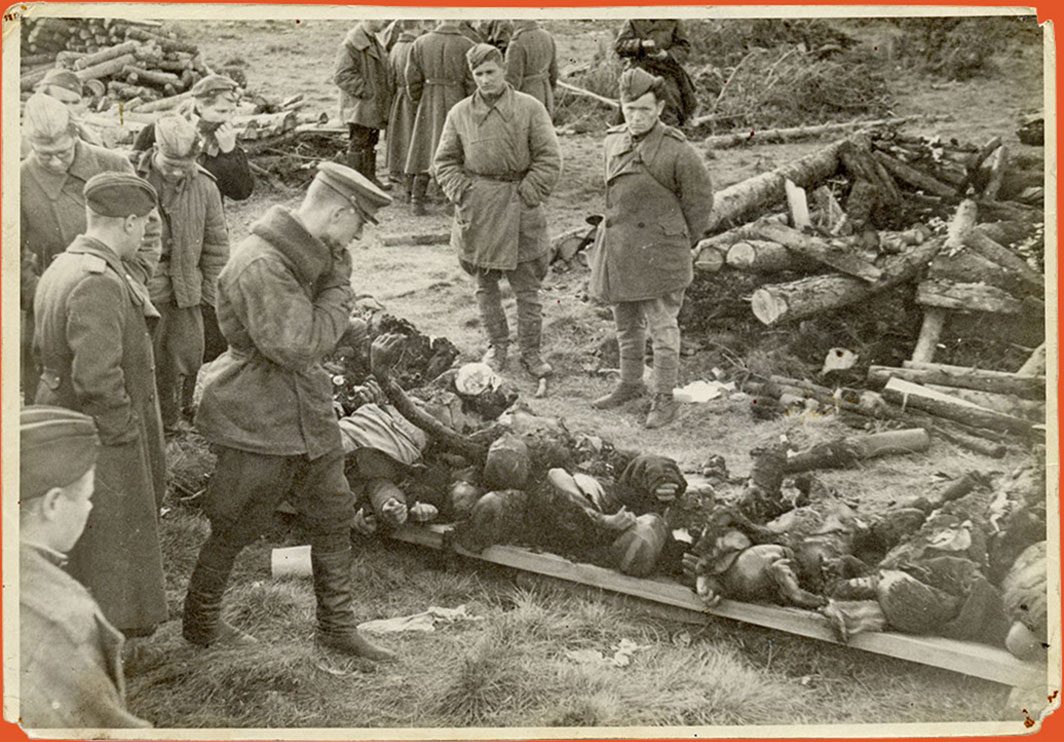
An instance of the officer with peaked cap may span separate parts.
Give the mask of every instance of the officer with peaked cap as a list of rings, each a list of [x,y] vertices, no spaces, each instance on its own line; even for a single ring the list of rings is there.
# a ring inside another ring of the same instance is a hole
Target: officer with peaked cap
[[[145,318],[156,314],[143,285],[132,276],[124,264],[137,250],[158,201],[154,189],[142,179],[128,173],[104,173],[92,177],[84,187],[87,228],[46,269],[39,282],[35,299],[34,347],[43,368],[36,398],[39,403],[60,406],[89,415],[95,421],[102,444],[97,465],[95,503],[85,534],[71,552],[69,573],[88,587],[110,622],[127,635],[147,635],[167,616],[156,515],[165,490],[163,442],[156,393],[152,349]]]
[[[707,229],[713,198],[710,176],[699,154],[680,132],[659,120],[666,104],[664,80],[639,68],[626,70],[619,79],[622,110],[626,123],[609,129],[604,143],[605,215],[591,257],[590,294],[612,306],[620,352],[621,382],[611,393],[592,402],[599,409],[613,408],[644,395],[643,361],[648,333],[653,346],[654,394],[645,425],[649,428],[658,428],[674,420],[680,407],[672,395],[679,373],[680,332],[677,319],[686,288],[693,280],[691,249]]]
[[[251,227],[251,234],[236,246],[218,281],[218,318],[230,346],[205,375],[203,394],[196,418],[197,428],[218,451],[218,462],[203,499],[212,528],[191,575],[184,605],[183,636],[197,646],[254,640],[221,618],[222,600],[237,555],[268,526],[276,506],[287,496],[292,500],[310,537],[319,644],[376,661],[395,656],[361,638],[352,606],[352,556],[350,531],[355,512],[353,495],[346,480],[340,430],[333,410],[330,378],[320,360],[333,350],[347,326],[352,302],[350,245],[390,198],[363,175],[345,166],[322,162],[301,204],[294,210],[275,205]]]
[[[93,507],[95,469],[101,443],[92,417],[63,408],[48,406],[28,406],[20,412],[19,582],[20,676],[19,720],[26,728],[115,728],[151,726],[126,710],[121,659],[123,637],[105,617],[85,587],[65,572],[66,555],[81,536]]]

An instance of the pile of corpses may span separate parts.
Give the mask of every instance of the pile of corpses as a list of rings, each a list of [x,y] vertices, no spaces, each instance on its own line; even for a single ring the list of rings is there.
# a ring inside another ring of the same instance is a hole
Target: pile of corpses
[[[718,464],[714,487],[691,488],[673,459],[617,448],[597,436],[570,432],[562,420],[537,416],[519,402],[515,391],[489,368],[477,363],[453,367],[459,353],[448,340],[426,338],[411,325],[377,310],[357,311],[335,354],[327,359],[348,462],[348,477],[361,502],[353,528],[364,535],[385,533],[409,521],[453,523],[452,543],[475,554],[494,544],[522,545],[639,576],[670,575],[694,588],[710,608],[723,598],[790,605],[822,612],[843,642],[859,632],[893,630],[1005,645],[1019,657],[1034,658],[1044,651],[1046,631],[1045,471],[1024,469],[1009,476],[966,474],[935,495],[914,496],[872,516],[861,514],[809,473],[785,480],[786,444],[754,451],[751,477],[739,483]]]

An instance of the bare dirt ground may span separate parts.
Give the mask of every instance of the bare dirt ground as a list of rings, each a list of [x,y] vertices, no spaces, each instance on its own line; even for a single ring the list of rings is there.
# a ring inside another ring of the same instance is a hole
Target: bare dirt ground
[[[356,664],[336,666],[310,648],[312,598],[306,586],[268,579],[268,544],[245,553],[230,598],[238,617],[264,641],[254,653],[221,650],[198,657],[179,640],[179,620],[163,626],[157,639],[164,651],[148,653],[130,666],[132,708],[166,726],[531,726],[540,725],[873,723],[1021,718],[1017,709],[1001,710],[1007,690],[992,683],[723,621],[707,627],[684,626],[589,592],[526,579],[501,570],[440,564],[436,556],[394,544],[366,544],[357,576],[365,589],[358,609],[368,619],[416,612],[430,605],[471,604],[486,620],[395,641],[406,657],[398,666],[373,672]],[[643,429],[638,402],[610,413],[592,411],[587,402],[608,389],[613,380],[589,372],[597,348],[613,334],[609,314],[585,300],[586,268],[549,276],[546,286],[545,356],[556,368],[547,399],[532,399],[533,381],[514,377],[535,412],[564,417],[572,429],[593,431],[621,445],[672,455],[685,470],[697,470],[709,452],[723,454],[734,474],[747,472],[749,450],[786,432],[799,443],[849,431],[832,419],[808,414],[755,424],[741,398],[684,407],[679,423],[654,432]],[[477,360],[484,351],[470,278],[462,272],[450,247],[383,246],[380,236],[449,230],[447,215],[413,218],[406,207],[389,208],[355,250],[354,286],[430,334],[446,335],[462,350],[462,360]],[[244,62],[249,88],[278,98],[302,92],[312,107],[335,115],[336,95],[331,82],[333,52],[347,29],[337,22],[184,22],[209,60],[218,64]],[[1018,112],[1041,108],[1040,49],[1023,49],[1000,61],[998,73],[964,82],[940,83],[886,62],[897,98],[894,113],[949,112],[954,120],[905,130],[979,142],[1000,134],[1012,145]],[[864,470],[823,474],[823,480],[861,502],[880,504],[969,470],[1008,470],[1018,460],[990,461],[936,440],[928,453],[870,463]],[[601,207],[600,135],[563,135],[564,175],[548,206],[552,234],[577,225]],[[719,189],[824,145],[815,142],[710,152],[709,167]],[[176,613],[205,523],[197,515],[177,507],[166,518],[171,603]],[[584,63],[613,36],[602,23],[554,23],[563,65]],[[649,648],[626,670],[575,666],[561,655],[562,649],[605,648],[630,637]],[[297,203],[299,192],[261,186],[249,202],[226,204],[231,240],[237,243],[269,205]],[[683,358],[684,381],[705,378],[722,356],[702,351]],[[765,344],[792,329],[764,330]]]

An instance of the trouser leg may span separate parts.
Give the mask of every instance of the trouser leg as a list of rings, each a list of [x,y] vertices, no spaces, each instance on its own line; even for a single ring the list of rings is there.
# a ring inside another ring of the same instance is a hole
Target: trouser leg
[[[517,339],[522,358],[538,358],[541,349],[542,327],[542,302],[540,290],[549,265],[549,256],[545,255],[540,258],[519,263],[516,269],[507,273],[507,277],[516,299],[517,309]]]
[[[204,349],[204,332],[203,319],[200,307],[179,308],[171,304],[162,303],[158,308],[161,315],[153,329],[153,340],[156,368],[156,379],[159,396],[160,412],[164,428],[173,428],[180,416],[186,378],[191,377],[193,385],[202,362]]]
[[[643,303],[653,349],[654,393],[670,395],[678,383],[679,374],[680,330],[678,324],[678,316],[685,292],[681,290]]]
[[[413,175],[411,201],[415,215],[424,215],[427,196],[427,190],[429,181],[429,177],[427,173],[419,173]]]
[[[642,382],[644,371],[643,361],[646,345],[646,321],[643,310],[643,302],[623,302],[612,306],[619,349],[619,359],[622,384],[634,385]]]
[[[482,324],[489,343],[493,347],[505,348],[509,341],[509,327],[503,307],[499,281],[500,276],[497,271],[483,270],[478,270],[475,275],[476,281],[475,295]]]

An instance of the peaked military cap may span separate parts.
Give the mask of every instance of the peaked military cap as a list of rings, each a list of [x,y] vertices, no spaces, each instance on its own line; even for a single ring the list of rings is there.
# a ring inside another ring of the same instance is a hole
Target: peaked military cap
[[[503,56],[499,49],[493,45],[481,42],[467,50],[466,55],[467,63],[471,70],[475,69],[488,60],[492,60],[501,65],[503,64]]]
[[[375,224],[379,223],[374,217],[374,213],[379,209],[392,203],[392,199],[370,180],[356,170],[330,161],[321,161],[318,166],[316,180],[321,182],[351,202],[364,218]]]
[[[100,446],[100,442],[94,421],[87,415],[60,407],[39,405],[25,407],[20,414],[20,496],[23,501],[42,496],[53,488],[69,486],[86,474],[96,462]]]
[[[157,194],[152,185],[145,180],[131,173],[105,172],[94,176],[85,184],[83,192],[88,206],[95,214],[110,217],[144,216],[157,206]]]
[[[238,86],[236,82],[227,76],[219,74],[212,74],[206,76],[193,85],[191,89],[191,95],[196,98],[200,98],[209,96],[221,91],[231,91],[236,90]]]
[[[621,76],[619,81],[620,97],[622,101],[634,101],[652,90],[660,88],[664,81],[662,77],[653,75],[638,67],[634,67],[624,71]]]

